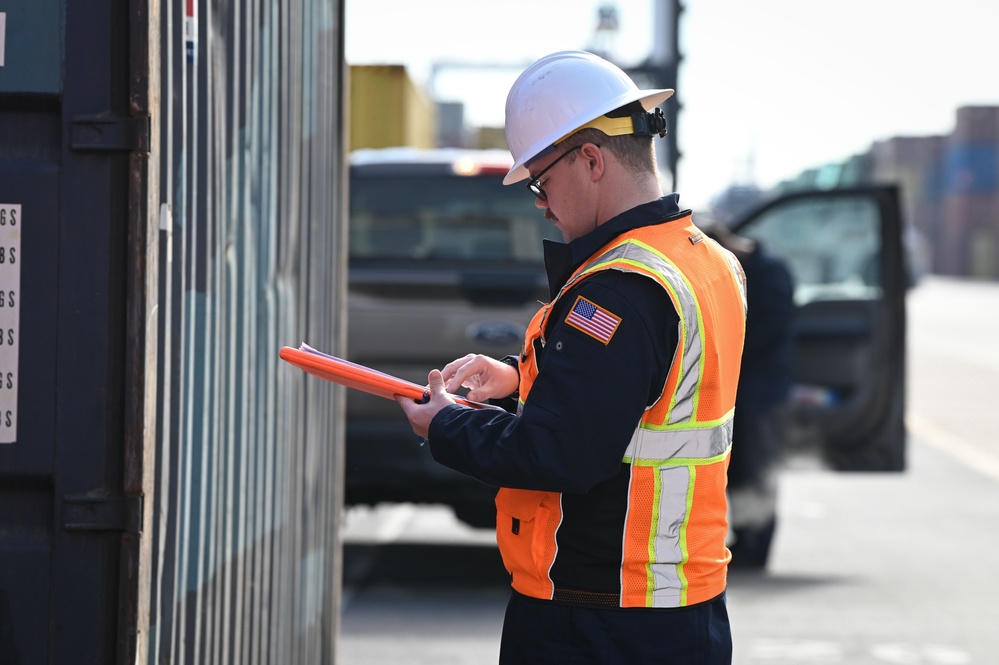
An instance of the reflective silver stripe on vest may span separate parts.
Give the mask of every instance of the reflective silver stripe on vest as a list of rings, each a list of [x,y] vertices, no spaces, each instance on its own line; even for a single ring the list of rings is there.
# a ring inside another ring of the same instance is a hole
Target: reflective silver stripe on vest
[[[688,421],[693,417],[700,374],[700,361],[702,349],[699,315],[695,297],[684,276],[665,256],[639,241],[630,240],[609,250],[584,267],[578,276],[582,277],[591,271],[598,270],[604,264],[615,261],[628,261],[640,264],[647,269],[657,273],[665,279],[668,287],[676,297],[680,309],[678,313],[682,321],[683,364],[676,394],[675,403],[670,411],[668,422],[672,424]],[[613,268],[627,273],[621,265]]]
[[[705,460],[717,457],[725,453],[732,441],[733,420],[730,418],[717,426],[705,428],[656,430],[640,427],[636,429],[626,450],[624,462],[639,465],[644,465],[671,460]]]
[[[685,556],[681,544],[681,530],[686,519],[688,500],[688,492],[691,485],[691,470],[686,466],[664,467],[660,470],[662,490],[659,505],[660,524],[653,541],[654,552],[649,565],[653,576],[652,607],[677,607],[681,605],[684,582],[680,579],[677,566],[683,562]]]

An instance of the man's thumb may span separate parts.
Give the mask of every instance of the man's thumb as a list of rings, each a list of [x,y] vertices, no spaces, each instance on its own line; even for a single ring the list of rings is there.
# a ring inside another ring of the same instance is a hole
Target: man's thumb
[[[442,374],[439,369],[432,369],[428,378],[429,382],[428,387],[431,393],[446,392],[445,385]]]

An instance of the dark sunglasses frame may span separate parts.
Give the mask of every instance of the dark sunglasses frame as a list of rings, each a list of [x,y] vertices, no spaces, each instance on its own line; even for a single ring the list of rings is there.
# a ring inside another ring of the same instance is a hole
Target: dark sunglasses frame
[[[528,182],[526,186],[540,201],[547,201],[547,195],[542,188],[540,183],[542,176],[551,169],[563,159],[577,149],[581,148],[586,144],[581,144],[571,148],[563,153],[555,160],[544,169],[533,179]]]

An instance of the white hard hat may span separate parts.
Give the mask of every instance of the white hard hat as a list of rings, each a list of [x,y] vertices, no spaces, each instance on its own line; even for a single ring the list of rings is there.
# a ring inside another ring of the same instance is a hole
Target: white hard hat
[[[593,54],[582,51],[560,51],[541,58],[527,68],[513,84],[507,98],[505,128],[508,145],[515,163],[503,180],[504,184],[511,184],[529,177],[526,165],[548,149],[598,118],[625,105],[639,100],[647,112],[662,103],[674,93],[673,89],[639,90],[627,74],[615,65]],[[627,129],[618,121],[616,129],[609,130],[598,123],[593,124],[610,135],[636,133],[626,117]]]

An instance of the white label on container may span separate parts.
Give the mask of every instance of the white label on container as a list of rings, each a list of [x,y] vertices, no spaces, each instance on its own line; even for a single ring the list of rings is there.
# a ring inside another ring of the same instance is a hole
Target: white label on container
[[[4,67],[5,53],[5,36],[6,12],[0,12],[0,67]]]
[[[19,347],[20,278],[22,221],[20,204],[0,204],[0,444],[15,443],[17,438],[17,418]]]

